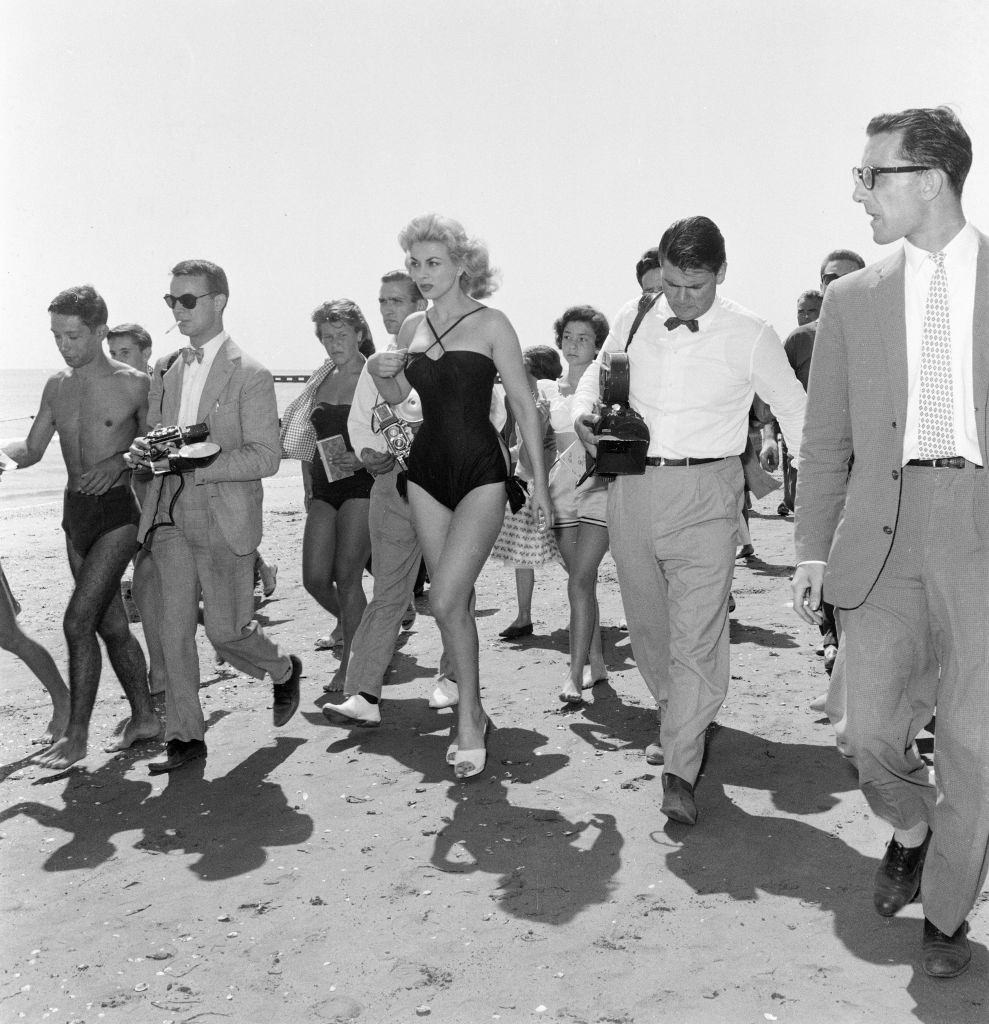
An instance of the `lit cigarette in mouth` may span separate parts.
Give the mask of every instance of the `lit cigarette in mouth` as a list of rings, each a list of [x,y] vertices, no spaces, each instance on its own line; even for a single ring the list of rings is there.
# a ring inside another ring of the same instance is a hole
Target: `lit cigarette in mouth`
[[[168,334],[179,326],[179,321],[177,321],[163,333]]]

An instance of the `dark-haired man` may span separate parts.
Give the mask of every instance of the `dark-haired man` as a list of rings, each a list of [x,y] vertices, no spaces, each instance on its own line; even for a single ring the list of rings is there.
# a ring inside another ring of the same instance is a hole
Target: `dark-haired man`
[[[398,493],[396,482],[401,469],[386,443],[374,410],[382,400],[366,367],[358,380],[348,420],[348,433],[366,468],[376,478],[370,496],[369,523],[374,571],[373,594],[355,635],[344,687],[344,702],[323,705],[324,716],[338,724],[377,727],[381,719],[379,706],[384,676],[392,657],[395,641],[411,601],[422,554],[407,501]],[[411,313],[425,309],[427,304],[410,276],[403,270],[394,270],[382,276],[379,292],[379,307],[386,330],[391,336],[388,348],[394,348],[400,327]],[[441,671],[430,699],[431,706],[452,706],[458,699],[457,687]]]
[[[646,250],[637,262],[636,267],[636,277],[643,295],[652,295],[661,291],[661,260],[658,247],[653,247]]]
[[[203,714],[198,695],[200,672],[195,638],[201,594],[206,635],[220,656],[235,668],[260,679],[269,674],[274,684],[273,724],[283,726],[298,709],[301,663],[297,657],[283,655],[254,618],[254,565],[262,530],[262,478],[276,473],[280,459],[277,412],[272,374],[239,348],[224,330],[223,315],[230,295],[226,275],[218,265],[204,260],[185,260],[174,266],[166,301],[188,345],[167,371],[157,366],[152,376],[148,416],[148,426],[187,426],[205,422],[211,439],[222,449],[213,462],[186,472],[154,477],[143,503],[138,540],[144,544],[161,584],[160,637],[168,668],[166,687],[166,759],[148,766],[152,774],[171,771],[206,754]],[[130,451],[134,463],[147,465],[147,444],[140,437]],[[139,605],[143,618],[159,612]]]
[[[989,239],[966,222],[960,195],[973,158],[970,137],[949,107],[881,114],[869,121],[862,166],[854,169],[854,201],[863,204],[877,244],[905,241],[891,257],[829,285],[816,337],[797,493],[794,609],[807,622],[820,622],[823,594],[839,609],[847,702],[843,741],[858,770],[860,785],[872,809],[895,830],[875,878],[874,906],[881,915],[891,917],[921,892],[925,917],[921,945],[922,967],[932,977],[954,977],[971,962],[966,917],[980,895],[989,864],[989,476],[986,466],[989,381]],[[937,709],[933,778],[914,741]]]
[[[798,297],[797,306],[797,317],[798,327],[818,320],[822,301],[822,293],[815,289],[805,291]]]
[[[107,333],[107,348],[112,359],[122,362],[142,372],[150,373],[150,359],[153,340],[147,330],[135,323],[124,323],[109,329]]]
[[[724,240],[717,226],[706,217],[690,217],[670,225],[660,241],[663,297],[647,312],[627,351],[630,369],[630,405],[645,418],[651,434],[645,475],[620,476],[609,486],[608,519],[611,543],[636,663],[661,706],[661,745],[665,759],[663,812],[674,820],[693,825],[697,815],[693,789],[703,758],[705,732],[723,703],[729,683],[729,599],[743,495],[742,453],[746,444],[750,410],[755,391],[772,404],[792,445],[800,443],[805,397],[788,364],[779,339],[769,324],[717,293],[727,271]],[[576,429],[586,447],[595,450],[592,410],[598,397],[598,367],[602,357],[623,349],[639,304],[635,299],[618,312],[598,360],[579,382],[574,405]],[[653,678],[668,661],[668,680]]]
[[[89,724],[101,674],[101,658],[97,634],[104,640],[110,661],[130,704],[131,718],[107,751],[120,750],[157,735],[161,727],[151,704],[144,653],[131,631],[120,594],[120,581],[125,567],[137,549],[138,506],[131,487],[124,455],[144,423],[148,392],[148,376],[109,359],[102,347],[108,316],[105,301],[89,284],[61,291],[48,307],[52,333],[67,367],[48,380],[32,427],[25,441],[5,447],[21,469],[39,462],[57,431],[68,475],[63,522],[74,587],[63,621],[69,655],[70,716],[65,734],[35,760],[46,768],[63,769],[86,756]]]

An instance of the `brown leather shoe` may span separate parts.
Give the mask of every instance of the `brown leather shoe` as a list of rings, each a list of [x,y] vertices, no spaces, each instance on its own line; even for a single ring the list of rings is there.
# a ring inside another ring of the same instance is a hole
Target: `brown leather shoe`
[[[207,748],[204,741],[195,739],[187,741],[172,739],[166,742],[166,760],[148,763],[148,770],[150,774],[157,774],[168,773],[190,762],[207,756]]]
[[[883,859],[876,873],[874,887],[874,906],[881,916],[890,917],[914,900],[919,892],[922,872],[931,836],[930,829],[922,844],[918,847],[906,848],[891,837]]]
[[[971,959],[971,948],[967,939],[968,925],[965,920],[951,936],[942,932],[925,917],[922,942],[922,963],[925,973],[932,977],[945,979],[955,977],[966,971]]]
[[[664,795],[661,810],[669,819],[685,824],[692,825],[697,821],[697,811],[693,794],[693,786],[678,776],[666,772],[663,776]]]
[[[285,725],[292,717],[298,708],[300,699],[300,680],[302,668],[301,660],[296,655],[290,655],[292,669],[289,679],[283,683],[273,685],[273,724],[277,727]]]

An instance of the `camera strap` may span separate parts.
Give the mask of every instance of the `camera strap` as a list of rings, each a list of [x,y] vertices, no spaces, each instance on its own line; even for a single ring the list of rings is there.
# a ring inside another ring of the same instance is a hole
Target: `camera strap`
[[[661,296],[661,292],[655,293],[646,293],[639,300],[637,313],[632,323],[627,340],[624,347],[624,351],[627,352],[638,329],[647,313],[652,309]]]

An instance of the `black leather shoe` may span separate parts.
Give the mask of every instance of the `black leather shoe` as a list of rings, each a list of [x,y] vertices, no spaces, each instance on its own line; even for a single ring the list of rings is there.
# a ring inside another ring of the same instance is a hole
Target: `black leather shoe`
[[[922,962],[925,973],[934,978],[953,978],[966,971],[971,959],[971,949],[967,938],[968,924],[964,921],[952,935],[943,933],[925,917],[922,944]]]
[[[166,760],[148,763],[148,770],[150,774],[159,774],[168,773],[186,764],[207,756],[207,747],[203,740],[187,740],[171,739],[166,742]]]
[[[298,708],[300,699],[300,680],[302,668],[301,660],[296,655],[289,655],[293,670],[288,680],[283,683],[273,685],[273,723],[277,728],[285,725],[292,717]]]
[[[532,635],[533,631],[533,626],[530,622],[529,624],[516,626],[514,625],[507,627],[498,634],[502,639],[517,639],[526,636]]]
[[[697,821],[697,811],[693,793],[693,786],[680,777],[666,772],[663,776],[663,783],[664,795],[661,810],[669,819],[685,824],[692,825]]]
[[[916,898],[919,891],[923,867],[931,836],[929,831],[923,842],[919,847],[905,848],[892,837],[875,877],[874,904],[877,912],[884,917],[891,917]]]

